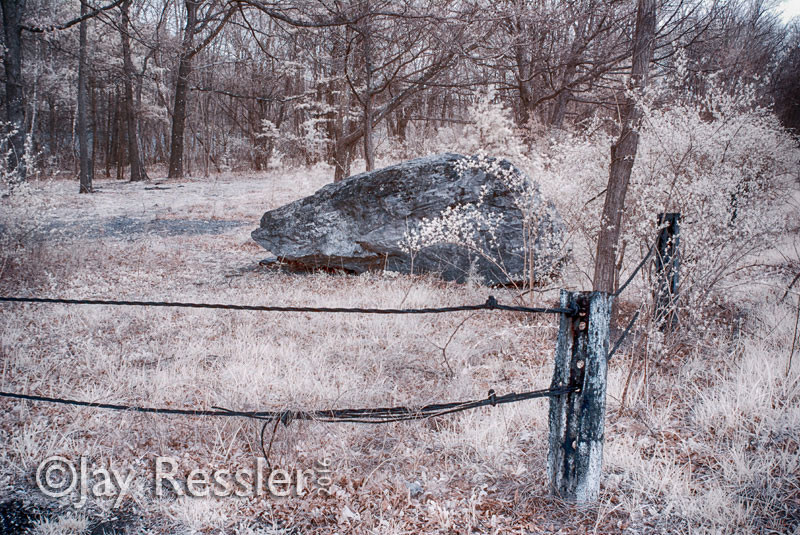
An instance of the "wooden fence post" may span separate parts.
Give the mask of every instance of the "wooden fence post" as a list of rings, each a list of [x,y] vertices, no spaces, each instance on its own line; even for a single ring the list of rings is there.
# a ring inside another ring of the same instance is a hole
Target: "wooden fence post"
[[[654,318],[662,330],[672,330],[677,324],[677,314],[675,308],[675,301],[678,293],[679,281],[680,253],[680,213],[659,213],[658,218],[659,228],[666,223],[664,227],[660,229],[656,246],[656,252],[655,265],[656,269],[657,293],[655,300]]]
[[[572,292],[561,290],[560,307],[573,308],[579,311],[575,316],[561,315],[556,351],[554,374],[551,387],[577,386],[581,390],[550,398],[548,470],[552,492],[566,500],[584,503],[597,501],[599,493],[603,449],[606,391],[607,357],[613,296],[603,292]]]

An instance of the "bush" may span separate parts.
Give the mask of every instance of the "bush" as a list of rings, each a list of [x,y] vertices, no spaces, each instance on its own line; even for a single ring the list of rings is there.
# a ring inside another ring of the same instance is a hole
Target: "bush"
[[[657,235],[657,214],[661,212],[681,212],[681,278],[679,307],[684,318],[702,313],[710,303],[726,298],[750,268],[757,267],[757,256],[772,247],[773,240],[787,230],[786,196],[796,176],[800,152],[796,138],[789,134],[770,110],[758,105],[754,86],[742,86],[734,92],[727,91],[710,76],[702,99],[669,86],[669,81],[654,87],[639,102],[644,111],[639,147],[628,192],[621,239],[622,279],[645,254]],[[607,122],[598,118],[583,126],[583,134],[559,133],[548,139],[540,135],[534,149],[524,145],[522,132],[514,128],[510,113],[488,95],[478,99],[469,114],[474,125],[465,130],[454,150],[480,154],[467,165],[492,166],[485,154],[507,158],[539,184],[545,196],[555,202],[567,225],[573,251],[573,268],[590,282],[608,171],[610,147],[614,140]],[[473,207],[465,207],[419,229],[427,241],[447,240],[470,245],[469,234],[486,225]],[[651,305],[655,283],[649,273],[646,285],[639,284],[643,304]],[[523,193],[519,204],[525,214],[536,215]],[[519,179],[507,176],[510,185]],[[527,228],[536,228],[534,220]]]

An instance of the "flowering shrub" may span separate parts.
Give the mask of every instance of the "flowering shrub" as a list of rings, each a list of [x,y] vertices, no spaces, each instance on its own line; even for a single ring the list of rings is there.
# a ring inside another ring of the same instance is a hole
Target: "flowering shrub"
[[[730,291],[741,282],[741,276],[751,276],[758,263],[757,256],[773,246],[773,239],[786,231],[787,221],[786,200],[788,190],[796,176],[800,151],[794,138],[783,129],[772,112],[757,105],[752,88],[745,87],[736,93],[724,92],[711,79],[705,99],[698,100],[687,94],[675,96],[675,91],[658,86],[639,102],[644,112],[640,141],[627,196],[620,248],[623,256],[621,280],[636,265],[657,237],[657,213],[678,211],[682,216],[681,222],[679,306],[683,319],[702,314],[713,301],[730,297]],[[559,209],[578,239],[583,254],[575,256],[586,264],[578,269],[590,275],[608,175],[608,156],[613,138],[600,129],[590,134],[573,138],[552,147],[540,182],[563,192]],[[649,273],[648,284],[639,286],[643,303],[650,305],[657,282]],[[657,107],[656,102],[670,102]]]
[[[734,92],[727,91],[710,76],[703,99],[664,84],[655,87],[639,101],[644,113],[640,141],[627,197],[623,231],[621,237],[622,279],[655,241],[658,212],[681,212],[681,270],[680,303],[684,316],[700,312],[713,300],[726,297],[757,256],[771,247],[771,239],[785,231],[787,223],[785,201],[789,186],[796,180],[800,152],[796,139],[784,130],[773,113],[758,104],[753,86],[744,86]],[[479,152],[479,157],[465,160],[461,166],[479,168],[498,174],[519,196],[519,207],[528,218],[540,213],[519,176],[507,175],[482,154],[479,145],[484,142],[493,155],[508,158],[540,184],[543,193],[555,202],[567,226],[573,251],[573,268],[590,282],[608,171],[610,148],[614,138],[600,118],[585,126],[583,134],[564,134],[557,138],[539,140],[539,151],[526,149],[519,132],[514,130],[509,112],[486,98],[479,100],[470,115],[476,126],[464,133],[456,149]],[[472,247],[477,244],[468,237],[482,227],[491,227],[491,221],[482,220],[478,206],[451,211],[435,221],[428,221],[407,236],[409,247],[446,241]],[[656,282],[652,280],[640,288],[642,300],[649,305]],[[537,229],[535,221],[526,221],[526,229]]]
[[[40,195],[35,195],[36,189],[32,183],[36,176],[36,155],[33,150],[30,135],[26,140],[25,153],[21,160],[27,171],[27,180],[21,182],[12,168],[8,167],[9,157],[13,149],[10,141],[15,132],[9,125],[0,123],[0,130],[6,130],[5,134],[0,135],[0,279],[4,274],[8,263],[27,240],[41,225],[41,210],[47,201]]]
[[[551,203],[544,202],[536,185],[517,169],[504,160],[488,157],[481,151],[476,156],[460,159],[455,166],[458,175],[468,172],[481,172],[498,180],[511,194],[514,205],[521,212],[522,246],[516,253],[522,258],[522,281],[512,275],[504,264],[497,238],[497,232],[500,225],[508,215],[484,208],[486,197],[492,193],[486,183],[481,189],[477,203],[448,207],[439,217],[424,220],[415,228],[408,229],[401,244],[402,248],[412,256],[424,248],[436,245],[451,244],[463,247],[481,256],[503,272],[507,280],[520,282],[527,287],[552,277],[560,266],[564,256],[563,247],[563,234],[560,224],[560,218]]]
[[[655,213],[660,212],[680,212],[682,216],[681,262],[684,267],[681,284],[682,305],[689,310],[699,310],[714,295],[724,295],[735,280],[734,275],[754,262],[755,255],[772,246],[770,237],[786,231],[787,219],[783,206],[800,156],[796,141],[782,128],[775,114],[755,104],[755,92],[746,87],[733,95],[718,89],[712,79],[706,99],[695,104],[688,100],[668,108],[654,109],[647,99],[642,102],[645,113],[640,152],[631,185],[626,240],[630,243],[652,241],[655,231]]]

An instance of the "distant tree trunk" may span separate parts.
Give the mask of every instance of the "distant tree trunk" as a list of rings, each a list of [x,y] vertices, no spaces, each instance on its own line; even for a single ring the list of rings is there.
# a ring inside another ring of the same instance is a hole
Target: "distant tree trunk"
[[[4,40],[5,52],[3,56],[5,71],[5,102],[7,119],[13,132],[10,138],[10,152],[7,164],[10,170],[14,172],[18,181],[25,181],[26,173],[24,156],[25,146],[25,127],[24,123],[25,107],[22,74],[22,50],[21,35],[22,27],[21,23],[23,12],[25,8],[25,0],[0,0],[3,13]]]
[[[345,141],[345,130],[348,126],[348,121],[345,116],[350,104],[349,93],[347,97],[340,98],[338,113],[336,113],[335,124],[336,134],[333,149],[333,162],[335,171],[334,178],[334,182],[339,182],[350,175],[350,166],[355,144],[348,145]],[[343,85],[340,81],[340,90]]]
[[[168,178],[183,178],[184,174],[183,164],[184,142],[186,115],[186,102],[188,91],[188,78],[191,72],[191,59],[182,57],[179,64],[174,103],[170,147],[170,157]]]
[[[56,133],[57,115],[57,108],[55,98],[51,96],[47,98],[49,115],[48,120],[48,154],[55,160],[60,160],[58,153],[59,145]]]
[[[148,179],[147,175],[141,160],[137,131],[137,117],[135,106],[133,87],[134,68],[131,55],[129,32],[130,24],[129,16],[130,0],[125,0],[121,5],[122,17],[120,33],[122,44],[124,78],[123,82],[125,94],[125,105],[128,140],[128,151],[130,166],[130,181],[142,181]]]
[[[127,123],[125,106],[122,105],[119,92],[115,91],[115,135],[116,142],[114,146],[116,165],[116,179],[120,180],[124,179],[125,156],[126,156],[125,147],[125,141],[126,137],[125,132]]]
[[[168,178],[183,178],[184,174],[183,164],[184,142],[186,115],[186,101],[188,94],[188,85],[192,67],[192,46],[197,24],[197,13],[199,2],[191,0],[186,0],[185,5],[187,12],[187,16],[181,52],[179,61],[173,110],[170,149],[170,157]]]
[[[113,99],[112,92],[109,90],[108,95],[106,113],[107,124],[106,141],[105,164],[106,178],[110,178],[111,174],[111,166],[115,159],[116,135],[117,130],[116,115],[116,107],[113,106]]]
[[[93,183],[95,172],[96,163],[98,160],[98,131],[96,87],[96,81],[91,75],[88,80],[89,88],[89,108],[91,111],[89,115],[90,129],[90,136],[89,145],[91,149],[89,172],[89,180]]]
[[[373,128],[372,126],[373,114],[372,104],[373,96],[370,92],[365,95],[365,118],[364,141],[364,151],[365,155],[366,171],[371,171],[375,168],[374,151]]]
[[[83,20],[79,25],[79,54],[77,103],[78,107],[79,172],[79,193],[92,193],[92,178],[90,169],[89,142],[89,127],[87,118],[88,112],[87,78],[87,21]],[[81,16],[86,15],[88,8],[86,2],[81,0]]]
[[[210,31],[205,40],[196,45],[194,43],[195,36],[209,23],[208,19],[198,20],[198,10],[203,0],[185,0],[187,16],[180,56],[176,84],[175,97],[173,107],[170,147],[169,178],[182,178],[184,174],[183,164],[185,129],[187,114],[186,107],[189,90],[189,80],[192,70],[192,60],[194,56],[209,44],[220,32],[236,10],[237,3],[232,3],[223,17]]]
[[[407,129],[411,116],[412,110],[411,105],[407,107],[402,109],[398,112],[397,117],[396,128],[398,140],[402,143],[405,143],[407,139]]]
[[[125,175],[126,155],[126,127],[127,123],[125,106],[121,105],[121,101],[118,95],[116,100],[120,108],[116,115],[116,140],[116,180],[123,180]]]
[[[616,266],[617,252],[626,195],[638,146],[639,136],[637,129],[642,118],[642,111],[632,98],[625,97],[623,107],[623,123],[619,138],[611,148],[611,156],[609,176],[598,241],[593,285],[594,291],[615,292]],[[653,54],[656,25],[656,0],[638,0],[636,26],[633,45],[633,59],[630,85],[633,90],[640,90],[646,87],[650,62]]]
[[[561,76],[561,91],[556,98],[550,118],[550,126],[558,128],[562,126],[566,113],[567,107],[571,98],[571,93],[569,86],[575,76],[579,64],[581,60],[581,51],[585,48],[584,35],[590,13],[584,13],[580,18],[576,26],[567,61]]]
[[[364,58],[365,64],[365,77],[366,87],[364,97],[364,151],[366,171],[372,171],[375,165],[374,158],[373,119],[373,82],[372,45],[369,25],[362,33]]]
[[[556,98],[550,118],[550,126],[558,128],[562,127],[566,112],[571,96],[571,92],[568,87],[571,82],[576,72],[578,59],[573,57],[567,65],[562,78],[562,89]]]
[[[532,118],[534,103],[534,96],[532,92],[529,72],[531,68],[530,61],[527,56],[524,44],[520,42],[514,45],[516,69],[515,75],[517,79],[520,103],[519,116],[520,126],[526,126]],[[517,31],[522,31],[521,28]]]

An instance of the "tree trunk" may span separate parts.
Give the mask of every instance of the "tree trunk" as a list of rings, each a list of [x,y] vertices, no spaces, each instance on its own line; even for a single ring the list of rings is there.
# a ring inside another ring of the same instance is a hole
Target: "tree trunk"
[[[331,55],[333,59],[326,89],[326,101],[329,110],[326,117],[329,142],[327,160],[334,168],[334,182],[339,182],[349,175],[349,151],[342,141],[345,136],[345,116],[349,103],[344,81],[337,75],[345,68],[341,56],[341,48],[339,36],[336,36],[333,41]]]
[[[580,64],[582,51],[585,47],[584,36],[590,15],[590,12],[582,14],[577,24],[574,36],[571,43],[568,58],[561,77],[561,91],[556,98],[550,118],[550,126],[558,128],[562,126],[568,104],[571,98],[571,92],[569,86],[576,74],[578,65]]]
[[[183,165],[184,141],[186,114],[186,100],[188,92],[188,78],[191,72],[191,59],[182,57],[180,61],[176,86],[171,135],[169,169],[168,178],[183,178],[184,174]]]
[[[625,97],[623,107],[623,124],[619,138],[611,148],[611,156],[609,176],[598,241],[593,286],[595,291],[614,292],[616,283],[616,259],[626,195],[639,140],[638,128],[642,117],[642,111],[632,98]],[[633,47],[633,59],[630,85],[633,90],[640,90],[646,87],[650,62],[653,54],[656,25],[656,0],[638,0],[636,26]]]
[[[78,78],[78,92],[77,96],[78,118],[79,164],[79,193],[92,193],[92,178],[90,174],[89,139],[89,127],[87,117],[88,113],[87,76],[87,21],[83,20],[79,25],[79,55]],[[81,1],[81,16],[87,15],[88,9],[85,1]]]
[[[532,118],[534,110],[533,105],[534,97],[532,93],[530,78],[530,62],[527,58],[522,44],[518,44],[514,46],[515,52],[515,59],[517,70],[515,74],[517,81],[519,96],[519,122],[520,126],[526,126]]]
[[[24,153],[25,149],[25,130],[24,123],[25,107],[22,74],[22,64],[21,21],[25,5],[25,0],[0,0],[3,16],[5,54],[3,56],[5,71],[5,93],[7,120],[12,131],[10,138],[10,149],[7,163],[9,170],[13,172],[17,181],[24,181],[26,176]]]
[[[579,58],[573,56],[565,68],[562,78],[561,86],[561,91],[556,98],[550,118],[550,126],[557,128],[561,128],[566,114],[567,107],[571,98],[571,91],[568,86],[572,81],[577,69]]]
[[[192,67],[192,48],[197,22],[197,12],[199,4],[197,1],[185,0],[187,16],[177,76],[174,104],[173,107],[169,170],[168,178],[184,178],[183,163],[184,143],[186,114],[186,101],[188,94],[188,85]]]
[[[49,118],[48,116],[48,152],[54,161],[58,160],[60,165],[59,148],[58,137],[56,134],[57,116],[56,111],[57,108],[55,98],[49,96],[48,101]]]
[[[365,77],[366,87],[364,97],[364,151],[366,171],[372,171],[374,167],[373,113],[373,92],[372,81],[373,75],[372,52],[372,45],[369,25],[362,33],[365,65]]]
[[[90,112],[88,116],[90,124],[89,133],[89,146],[91,150],[89,170],[89,179],[91,184],[94,180],[98,149],[98,130],[96,88],[96,80],[90,75],[88,79],[89,91],[89,106]]]
[[[116,101],[120,108],[116,115],[116,143],[115,147],[116,161],[116,180],[123,180],[125,175],[126,155],[126,127],[127,123],[125,106],[122,105],[119,95],[117,95]]]
[[[411,106],[409,106],[400,110],[397,115],[397,138],[401,143],[405,143],[407,139],[407,129],[411,116],[412,110]]]
[[[372,171],[375,165],[374,158],[374,147],[372,121],[373,121],[372,102],[373,98],[372,94],[368,93],[365,96],[365,114],[364,147],[366,171]]]
[[[111,165],[113,161],[114,154],[114,145],[116,126],[114,107],[112,105],[112,94],[109,90],[106,106],[106,131],[104,137],[106,143],[105,148],[105,174],[106,178],[110,178],[111,174]]]
[[[130,181],[141,181],[149,179],[142,163],[138,144],[137,125],[133,86],[134,69],[131,54],[129,32],[130,23],[129,16],[130,0],[125,0],[121,6],[122,18],[120,31],[121,35],[123,58],[125,102],[128,142],[128,152],[130,164]]]

